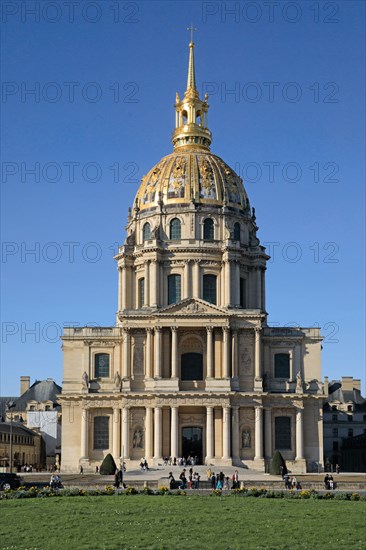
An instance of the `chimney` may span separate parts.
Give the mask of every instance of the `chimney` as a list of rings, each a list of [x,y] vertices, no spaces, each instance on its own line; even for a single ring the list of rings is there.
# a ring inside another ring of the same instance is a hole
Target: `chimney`
[[[21,376],[20,379],[20,396],[21,396],[29,389],[30,385],[30,376]]]
[[[361,391],[361,380],[359,379],[354,379],[353,382],[353,388],[358,390]]]

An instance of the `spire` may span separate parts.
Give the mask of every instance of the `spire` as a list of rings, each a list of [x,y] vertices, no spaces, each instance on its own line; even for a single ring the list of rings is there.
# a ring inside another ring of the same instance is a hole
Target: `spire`
[[[189,59],[188,70],[187,85],[186,94],[194,92],[197,96],[198,98],[198,93],[196,87],[195,73],[194,58],[194,48],[195,44],[191,41],[189,44]]]
[[[203,101],[199,98],[199,94],[196,86],[194,56],[194,50],[193,33],[196,29],[191,25],[188,29],[191,33],[191,37],[189,45],[189,59],[188,68],[187,87],[182,101],[177,92],[176,97],[175,107],[176,115],[176,123],[172,138],[174,148],[190,146],[200,147],[208,150],[212,139],[210,130],[208,128],[208,98],[207,93]]]

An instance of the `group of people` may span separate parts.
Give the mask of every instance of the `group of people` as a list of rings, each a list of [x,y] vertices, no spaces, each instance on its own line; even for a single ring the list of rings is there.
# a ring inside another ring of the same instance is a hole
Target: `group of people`
[[[163,458],[164,466],[168,466],[166,465],[173,466],[193,466],[193,467],[199,464],[199,458],[196,456],[191,456],[189,454],[187,458],[183,457],[178,458],[174,457],[174,458],[166,456]]]
[[[116,469],[114,476],[114,486],[115,488],[119,488],[122,485],[123,488],[126,488],[126,484],[123,481],[123,473],[127,470],[124,464],[125,463],[121,464],[119,468]]]
[[[147,460],[143,458],[140,463],[140,469],[143,471],[148,471],[149,469]]]
[[[57,474],[51,474],[50,482],[49,484],[51,489],[57,489],[62,488],[62,484],[60,476]]]
[[[191,467],[188,474],[188,480],[186,474],[186,469],[184,468],[179,477],[180,481],[179,489],[183,490],[187,488],[192,489],[199,489],[200,481],[200,476],[198,472],[193,472],[193,468]],[[171,471],[168,478],[170,487],[172,489],[176,488],[175,487],[175,479]]]
[[[327,473],[324,478],[324,486],[326,490],[334,490],[335,488],[335,483],[332,475]]]
[[[290,477],[287,471],[283,476],[284,484],[285,484],[285,488],[295,490],[301,490],[301,485],[299,481],[298,482],[295,476]]]

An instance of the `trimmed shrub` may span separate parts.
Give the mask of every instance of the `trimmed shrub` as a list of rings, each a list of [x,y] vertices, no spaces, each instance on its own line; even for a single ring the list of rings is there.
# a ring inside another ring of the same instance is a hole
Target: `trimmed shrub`
[[[116,465],[112,455],[110,454],[111,453],[107,454],[102,463],[100,467],[100,474],[103,475],[114,475],[116,471]]]
[[[281,473],[281,467],[283,468],[283,472],[286,473],[287,471],[286,464],[284,459],[279,451],[275,451],[271,460],[270,465],[270,474],[273,475],[280,475]]]

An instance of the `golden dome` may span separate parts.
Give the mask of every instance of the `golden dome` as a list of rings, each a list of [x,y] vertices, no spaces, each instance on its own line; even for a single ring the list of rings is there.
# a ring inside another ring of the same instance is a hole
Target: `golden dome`
[[[249,202],[240,177],[219,157],[214,155],[210,151],[210,146],[212,139],[211,133],[208,127],[208,94],[205,95],[204,101],[200,100],[196,85],[194,62],[194,44],[191,40],[189,47],[189,56],[187,88],[182,99],[176,94],[175,110],[176,114],[176,126],[172,136],[174,152],[160,160],[142,179],[135,201],[135,208],[141,211],[169,205],[190,203],[217,206],[228,206],[250,214]]]
[[[250,208],[248,199],[240,177],[219,157],[203,149],[186,146],[161,159],[143,178],[137,194],[135,203],[140,211],[157,207],[161,204],[167,205],[195,203],[232,207],[236,209],[245,210]]]

